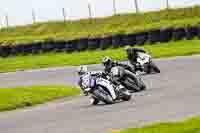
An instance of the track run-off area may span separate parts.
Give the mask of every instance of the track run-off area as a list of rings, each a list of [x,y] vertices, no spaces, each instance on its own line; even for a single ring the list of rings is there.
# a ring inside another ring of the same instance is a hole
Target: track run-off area
[[[53,102],[29,108],[16,110],[17,111],[4,112],[0,113],[0,133],[106,133],[113,129],[119,129],[131,127],[135,127],[150,123],[156,122],[180,120],[193,116],[200,115],[200,56],[180,57],[154,60],[161,70],[161,74],[147,75],[142,76],[147,86],[147,90],[139,93],[133,94],[132,100],[127,102],[122,102],[111,105],[105,105],[91,106],[89,103],[89,98],[81,96],[68,99],[63,99]],[[76,67],[65,67],[61,68],[55,68],[36,70],[5,73],[0,74],[0,88],[7,87],[23,86],[36,85],[55,85],[57,84],[76,85],[77,80]],[[88,70],[101,70],[103,66],[99,65],[90,65]]]

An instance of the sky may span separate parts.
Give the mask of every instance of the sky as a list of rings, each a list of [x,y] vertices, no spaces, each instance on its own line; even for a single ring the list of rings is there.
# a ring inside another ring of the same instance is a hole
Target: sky
[[[28,24],[32,23],[32,10],[34,10],[37,22],[48,21],[62,20],[63,18],[62,12],[62,8],[65,8],[65,11],[68,19],[74,20],[75,19],[87,18],[89,17],[88,8],[88,1],[91,5],[92,11],[92,16],[94,17],[98,17],[111,16],[113,13],[113,0],[23,0],[18,1],[12,0],[0,0],[0,26],[5,26],[6,24],[5,17],[7,14],[9,22],[9,25],[21,25]],[[166,7],[166,0],[138,0],[138,4],[140,11],[144,12],[145,11],[149,11],[163,9]],[[116,5],[117,13],[128,13],[135,12],[135,9],[134,0],[114,0],[116,1]],[[169,3],[172,8],[189,6],[196,5],[200,5],[200,0],[169,0]]]

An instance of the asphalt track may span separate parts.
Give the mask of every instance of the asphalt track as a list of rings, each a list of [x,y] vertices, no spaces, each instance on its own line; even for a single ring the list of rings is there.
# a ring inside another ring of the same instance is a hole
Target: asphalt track
[[[182,57],[160,60],[156,60],[156,62],[161,69],[162,74],[143,76],[144,80],[148,87],[147,91],[139,93],[133,95],[133,99],[128,102],[123,102],[112,105],[108,105],[90,106],[87,97],[77,97],[70,100],[65,100],[65,99],[39,106],[16,111],[0,113],[0,133],[102,133],[107,132],[111,129],[117,129],[140,126],[144,124],[163,121],[170,121],[184,119],[191,116],[200,115],[200,56],[194,56],[190,57]],[[67,84],[76,85],[76,80],[75,67],[71,67],[69,68],[62,68],[31,71],[4,74],[0,74],[0,86],[3,87],[27,85],[40,84]],[[95,70],[100,70],[100,65],[93,65],[89,68]]]

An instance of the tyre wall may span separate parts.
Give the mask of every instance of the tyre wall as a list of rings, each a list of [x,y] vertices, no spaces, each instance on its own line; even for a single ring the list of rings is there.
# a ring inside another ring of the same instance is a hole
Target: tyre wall
[[[94,50],[99,49],[104,50],[108,48],[117,48],[122,47],[128,45],[134,46],[135,45],[143,45],[146,43],[154,44],[158,42],[168,42],[172,40],[176,41],[185,39],[190,40],[196,37],[200,37],[200,27],[198,26],[187,26],[189,27],[181,28],[183,27],[175,28],[164,28],[152,30],[144,32],[125,34],[119,34],[111,36],[92,38],[84,38],[66,41],[65,40],[61,40],[53,41],[55,40],[50,40],[43,42],[35,42],[28,44],[6,45],[1,44],[0,47],[0,56],[3,57],[13,56],[20,55],[37,54],[41,53],[54,52],[65,52],[69,53],[77,51],[78,52],[88,50]]]

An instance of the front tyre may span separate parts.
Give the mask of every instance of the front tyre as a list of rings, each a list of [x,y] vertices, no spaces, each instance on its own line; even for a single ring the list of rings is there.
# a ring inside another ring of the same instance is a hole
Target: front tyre
[[[114,102],[112,98],[109,93],[104,90],[101,86],[98,86],[96,90],[93,91],[93,93],[95,96],[96,98],[97,96],[97,100],[98,99],[106,104],[113,104]]]
[[[146,86],[142,79],[140,79],[140,91],[142,91],[146,90]]]
[[[128,78],[122,83],[131,93],[139,92],[140,91],[140,87],[136,85],[136,81],[134,79]]]
[[[120,98],[124,101],[129,101],[131,99],[131,95],[128,90],[124,91],[122,94],[122,98]]]
[[[151,61],[150,64],[150,69],[157,73],[160,73],[160,69],[157,67],[153,61]]]
[[[97,105],[99,102],[99,100],[97,98],[93,97],[90,99],[90,103],[93,105]]]

